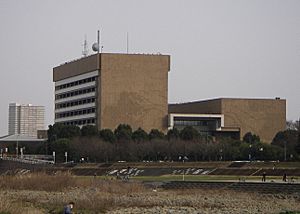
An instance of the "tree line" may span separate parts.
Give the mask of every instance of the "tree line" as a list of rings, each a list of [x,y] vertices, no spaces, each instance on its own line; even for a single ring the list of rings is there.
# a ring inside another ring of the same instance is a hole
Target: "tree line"
[[[168,131],[166,135],[162,132],[156,129],[152,129],[149,133],[140,128],[133,131],[129,125],[125,124],[120,124],[115,130],[105,129],[98,131],[95,126],[88,125],[81,128],[77,126],[59,124],[49,125],[48,134],[48,139],[46,147],[40,151],[50,154],[54,151],[56,152],[56,160],[63,162],[65,159],[64,154],[68,151],[68,159],[77,162],[83,158],[85,161],[94,162],[136,161],[179,161],[179,157],[186,156],[189,161],[217,161],[250,160],[300,160],[300,132],[299,128],[289,129],[277,133],[271,144],[262,143],[259,137],[252,133],[246,133],[242,140],[236,140],[229,138],[221,138],[215,139],[210,136],[204,135],[198,132],[195,128],[188,126],[182,130],[172,129]]]

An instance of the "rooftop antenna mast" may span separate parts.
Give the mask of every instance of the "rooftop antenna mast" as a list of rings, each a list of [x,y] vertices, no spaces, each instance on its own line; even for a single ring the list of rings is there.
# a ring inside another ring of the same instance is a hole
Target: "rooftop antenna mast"
[[[82,53],[85,58],[88,54],[89,53],[87,40],[87,36],[85,34],[85,41],[84,39],[83,49]]]
[[[127,48],[127,55],[129,52],[129,36],[127,31],[127,40],[126,44]]]
[[[100,46],[100,30],[98,30],[97,33],[97,37],[98,49],[97,53],[99,54]]]
[[[94,43],[92,46],[92,50],[98,53],[99,55],[100,49],[100,32],[98,29],[97,34],[97,43]],[[102,53],[102,49],[103,45],[101,48],[101,51]]]

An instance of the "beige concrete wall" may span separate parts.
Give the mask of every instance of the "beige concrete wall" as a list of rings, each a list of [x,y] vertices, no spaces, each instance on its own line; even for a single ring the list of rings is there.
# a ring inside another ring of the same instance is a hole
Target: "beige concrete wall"
[[[100,103],[98,110],[100,113],[98,124],[103,128],[115,129],[121,123],[125,123],[131,125],[134,130],[140,127],[149,132],[153,128],[165,131],[167,130],[168,98],[168,72],[170,68],[170,56],[162,55],[107,54],[101,54],[101,67],[98,92],[101,98],[98,102]]]
[[[225,122],[225,127],[240,127],[241,133],[240,132],[241,138],[248,132],[251,132],[259,136],[263,142],[270,143],[278,131],[285,130],[286,118],[286,100],[260,99],[222,99],[222,114],[224,114]]]
[[[169,104],[169,113],[178,113],[197,114],[220,114],[221,112],[221,100],[219,99],[213,99],[215,100],[210,100],[194,102],[186,103],[173,104]]]
[[[53,69],[53,81],[55,82],[60,80],[78,75],[92,71],[96,70],[98,69],[97,60],[97,54],[93,55],[63,64],[54,68]]]
[[[251,132],[254,134],[259,135],[263,142],[270,143],[278,131],[285,130],[286,118],[286,100],[264,99],[237,99],[223,98],[219,99],[179,104],[169,104],[169,113],[190,113],[199,114],[203,113],[218,114],[224,114],[224,124],[225,128],[240,128],[240,134],[241,140],[247,132]]]
[[[107,128],[114,129],[121,123],[127,123],[134,129],[141,127],[147,131],[154,128],[164,131],[167,131],[168,97],[168,72],[170,69],[170,56],[164,55],[128,54],[111,54],[104,53],[93,55],[58,66],[53,69],[53,82],[92,71],[100,68],[99,75],[97,81],[97,106],[96,110],[97,118],[97,125],[99,129]]]

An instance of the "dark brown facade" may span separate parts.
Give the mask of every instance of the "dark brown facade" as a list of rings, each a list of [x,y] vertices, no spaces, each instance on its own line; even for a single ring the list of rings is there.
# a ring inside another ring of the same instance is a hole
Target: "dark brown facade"
[[[166,55],[125,54],[114,54],[102,53],[83,58],[82,59],[61,65],[53,69],[53,81],[55,82],[93,71],[99,70],[99,74],[97,78],[96,101],[96,124],[99,129],[109,128],[114,130],[119,124],[123,123],[131,125],[133,129],[142,128],[146,131],[153,129],[158,129],[163,131],[167,131],[168,99],[168,72],[170,69],[170,56]]]
[[[270,143],[278,131],[285,130],[286,118],[286,100],[282,99],[238,99],[223,98],[219,99],[179,104],[169,104],[169,113],[203,114],[220,114],[224,115],[224,125],[223,130],[238,129],[240,130],[240,139],[248,132],[252,132],[254,134],[259,135],[262,141],[265,142]]]

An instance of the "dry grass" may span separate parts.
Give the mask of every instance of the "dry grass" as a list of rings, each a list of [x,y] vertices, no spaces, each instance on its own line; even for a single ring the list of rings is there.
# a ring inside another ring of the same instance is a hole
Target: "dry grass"
[[[45,173],[35,173],[22,175],[12,176],[0,176],[0,189],[9,190],[27,190],[50,191],[55,192],[59,191],[63,191],[67,189],[74,188],[86,188],[91,187],[100,189],[105,192],[109,193],[122,194],[129,194],[133,192],[139,192],[145,190],[144,186],[138,183],[125,183],[114,180],[109,180],[95,179],[90,177],[82,178],[73,176],[68,172],[59,172],[54,175],[50,175]]]
[[[113,206],[118,206],[119,200],[113,196],[123,196],[128,197],[132,194],[136,194],[147,191],[142,184],[135,182],[129,182],[125,183],[120,181],[112,180],[106,180],[91,178],[85,178],[75,177],[66,172],[53,175],[42,173],[37,173],[14,176],[0,176],[0,187],[1,195],[6,195],[5,200],[1,200],[0,207],[0,214],[5,213],[19,213],[21,206],[24,214],[24,208],[28,208],[27,205],[36,205],[37,208],[42,207],[46,209],[51,213],[61,213],[63,205],[69,201],[75,201],[77,210],[93,211],[93,212],[97,211],[103,212]]]
[[[45,211],[39,208],[33,207],[34,206],[24,204],[21,200],[13,200],[8,198],[4,195],[1,194],[0,197],[0,214],[9,214],[20,213],[36,214],[45,213]]]
[[[15,207],[13,205],[12,201],[7,199],[7,198],[4,197],[6,196],[0,195],[0,213],[5,214],[3,213],[7,213],[16,212]]]
[[[201,209],[201,213],[278,213],[287,210],[300,210],[300,199],[296,197],[269,195],[261,195],[253,193],[246,193],[223,190],[190,190],[166,191],[162,190],[154,191],[145,187],[141,184],[136,182],[125,182],[113,180],[103,180],[99,179],[74,177],[70,174],[66,173],[59,173],[52,176],[40,173],[21,176],[10,176],[0,177],[0,214],[9,213],[61,213],[64,203],[71,201],[75,201],[75,213],[102,213],[106,212],[113,213],[169,213],[170,209],[175,211],[172,213],[200,213],[196,211]]]
[[[56,191],[60,191],[64,190],[64,189],[72,186],[75,185],[76,179],[69,173],[63,172],[65,173],[57,173],[57,174],[53,176],[43,173],[35,173],[22,175],[10,176],[1,176],[0,179],[0,189],[4,189],[25,190],[33,190]]]

